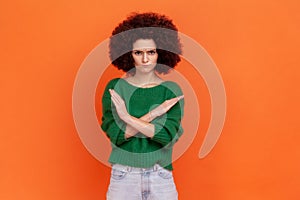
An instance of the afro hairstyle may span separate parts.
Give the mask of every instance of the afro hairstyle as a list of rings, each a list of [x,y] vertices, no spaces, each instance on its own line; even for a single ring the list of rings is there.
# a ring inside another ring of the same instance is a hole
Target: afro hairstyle
[[[158,55],[157,65],[154,70],[160,74],[167,74],[171,68],[174,68],[181,60],[179,55],[182,54],[182,45],[179,40],[177,27],[173,24],[172,20],[164,15],[152,12],[140,13],[132,13],[114,29],[110,38],[109,45],[109,55],[113,65],[119,69],[130,74],[134,74],[135,70],[134,61],[131,53],[133,46],[134,42],[139,39],[151,39],[155,42]]]

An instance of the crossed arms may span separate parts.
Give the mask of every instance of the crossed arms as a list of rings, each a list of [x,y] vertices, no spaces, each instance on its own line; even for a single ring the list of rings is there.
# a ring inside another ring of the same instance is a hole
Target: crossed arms
[[[136,117],[130,115],[127,111],[126,106],[124,101],[116,91],[112,89],[108,89],[111,95],[111,99],[116,108],[117,113],[121,120],[123,120],[126,124],[126,129],[124,137],[127,139],[135,135],[139,132],[140,132],[147,137],[151,138],[154,136],[155,130],[155,129],[154,125],[150,123],[152,120],[164,114],[171,108],[180,100],[184,97],[183,95],[167,100],[140,118],[136,118]]]

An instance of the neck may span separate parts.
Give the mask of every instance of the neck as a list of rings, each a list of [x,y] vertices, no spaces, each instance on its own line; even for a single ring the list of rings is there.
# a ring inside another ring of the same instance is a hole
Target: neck
[[[154,82],[156,81],[158,77],[154,72],[153,70],[153,73],[140,73],[136,72],[135,75],[134,74],[132,78],[134,79],[135,83],[140,84],[145,84],[149,83]]]

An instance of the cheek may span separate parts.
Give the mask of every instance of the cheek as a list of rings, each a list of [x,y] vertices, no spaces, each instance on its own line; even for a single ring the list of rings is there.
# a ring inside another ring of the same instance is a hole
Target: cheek
[[[157,62],[158,58],[158,55],[157,55],[155,56],[154,56],[152,60],[156,62]]]
[[[138,62],[138,58],[134,56],[132,56],[134,62],[137,63]]]

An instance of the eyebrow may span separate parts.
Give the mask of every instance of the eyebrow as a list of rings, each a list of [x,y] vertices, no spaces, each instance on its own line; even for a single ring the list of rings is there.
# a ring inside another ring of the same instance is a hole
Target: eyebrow
[[[131,51],[154,51],[152,50],[156,51],[156,48],[152,48],[154,49],[134,49]]]

